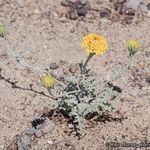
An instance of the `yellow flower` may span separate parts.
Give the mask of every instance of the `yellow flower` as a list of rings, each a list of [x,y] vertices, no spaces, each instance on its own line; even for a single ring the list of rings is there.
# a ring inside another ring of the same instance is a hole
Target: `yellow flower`
[[[6,29],[4,25],[2,24],[0,24],[0,37],[3,37],[4,38],[6,34]]]
[[[138,51],[141,46],[140,42],[137,40],[132,40],[128,41],[127,45],[130,57],[131,56],[132,56]]]
[[[108,45],[106,40],[103,36],[93,33],[91,33],[85,36],[84,37],[81,43],[81,47],[84,48],[85,48],[85,50],[88,54],[93,53],[97,55],[101,55],[108,49]]]
[[[46,88],[52,88],[56,83],[57,82],[55,78],[51,76],[47,75],[42,75],[41,80],[42,85]]]

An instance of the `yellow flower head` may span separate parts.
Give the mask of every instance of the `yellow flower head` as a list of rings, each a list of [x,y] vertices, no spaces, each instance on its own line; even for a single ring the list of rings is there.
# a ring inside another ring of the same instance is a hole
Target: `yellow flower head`
[[[138,51],[141,46],[140,42],[137,40],[132,40],[128,41],[127,45],[130,57],[131,56],[132,56]]]
[[[93,53],[95,53],[97,55],[101,55],[108,49],[108,45],[106,39],[104,37],[94,33],[91,33],[85,36],[84,37],[81,43],[81,47],[84,48],[85,48],[85,50],[88,54]]]
[[[6,34],[6,29],[4,25],[2,24],[0,24],[0,37],[3,37],[4,38]]]
[[[51,76],[47,75],[42,75],[41,80],[42,85],[46,88],[52,88],[56,83],[57,82],[55,78]]]

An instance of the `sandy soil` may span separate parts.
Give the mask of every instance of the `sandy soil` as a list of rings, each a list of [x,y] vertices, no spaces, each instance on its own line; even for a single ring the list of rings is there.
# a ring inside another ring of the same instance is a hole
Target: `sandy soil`
[[[123,89],[123,91],[119,97],[113,101],[116,107],[114,111],[116,113],[119,109],[119,114],[123,114],[125,118],[121,123],[117,122],[113,122],[99,123],[95,126],[84,131],[85,135],[79,140],[72,134],[70,135],[65,133],[67,126],[65,123],[61,124],[55,122],[56,126],[51,132],[36,140],[33,144],[31,150],[61,149],[68,150],[63,141],[64,140],[70,141],[75,146],[76,150],[98,150],[107,149],[104,142],[114,141],[123,142],[121,141],[138,143],[145,140],[150,141],[150,81],[147,79],[150,78],[150,31],[150,19],[146,17],[144,18],[136,18],[139,22],[135,21],[130,25],[123,25],[119,22],[112,22],[106,19],[101,19],[98,12],[89,12],[86,18],[80,18],[77,20],[71,20],[64,17],[66,10],[66,8],[60,5],[60,0],[51,1],[53,0],[34,1],[30,0],[23,1],[6,1],[3,6],[0,6],[0,21],[7,25],[8,31],[8,38],[11,44],[16,47],[16,53],[22,52],[23,58],[27,63],[36,67],[42,71],[45,69],[49,68],[50,63],[54,62],[65,61],[69,63],[77,63],[83,60],[87,57],[86,53],[80,48],[80,42],[84,34],[91,32],[95,32],[103,35],[108,39],[109,45],[109,50],[103,57],[94,57],[89,64],[93,71],[106,78],[110,76],[114,66],[121,64],[125,64],[127,60],[127,51],[125,47],[126,41],[133,38],[139,39],[142,44],[142,48],[135,57],[131,66],[134,74],[130,71],[114,83]],[[12,140],[15,135],[19,134],[29,127],[32,120],[41,114],[45,105],[45,102],[51,100],[44,96],[30,91],[17,89],[13,89],[9,83],[4,80],[0,80],[0,145],[3,145]],[[5,78],[9,78],[13,81],[18,81],[17,85],[25,88],[32,84],[35,90],[42,91],[47,94],[47,90],[41,86],[39,79],[40,73],[38,72],[30,71],[21,67],[7,51],[4,45],[2,45],[4,39],[0,39],[0,67],[2,70],[2,74]],[[52,148],[48,141],[59,142],[58,147],[54,147]],[[91,0],[92,6],[95,7],[99,7],[95,0]],[[61,67],[58,73],[62,73]],[[147,148],[138,148],[142,150]],[[126,148],[119,148],[122,149],[128,149]],[[134,148],[127,148],[130,149],[136,149]]]

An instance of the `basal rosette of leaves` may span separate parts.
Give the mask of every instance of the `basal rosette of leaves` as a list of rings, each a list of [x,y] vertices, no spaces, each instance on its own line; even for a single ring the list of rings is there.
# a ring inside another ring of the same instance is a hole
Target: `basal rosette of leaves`
[[[78,129],[82,130],[84,127],[84,123],[86,119],[93,118],[93,117],[97,118],[103,115],[107,115],[112,111],[113,107],[110,103],[109,100],[118,94],[117,92],[112,89],[114,88],[109,87],[109,86],[99,82],[96,78],[95,76],[88,75],[84,75],[77,77],[73,76],[67,77],[64,78],[66,83],[67,83],[67,87],[64,90],[64,94],[62,97],[58,97],[56,100],[51,102],[49,106],[53,109],[56,110],[60,111],[62,110],[72,119],[74,124],[76,125]]]

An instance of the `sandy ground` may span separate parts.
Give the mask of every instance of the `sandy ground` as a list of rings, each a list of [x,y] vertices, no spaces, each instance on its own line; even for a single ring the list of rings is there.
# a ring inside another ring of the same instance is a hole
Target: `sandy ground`
[[[56,122],[56,126],[51,132],[36,140],[33,144],[31,149],[37,150],[56,149],[67,149],[67,146],[63,148],[64,142],[60,142],[57,148],[50,148],[48,141],[58,142],[64,140],[68,140],[74,145],[77,150],[98,150],[107,149],[105,146],[105,142],[114,141],[123,142],[121,141],[138,143],[146,140],[150,143],[150,81],[148,81],[150,74],[150,19],[145,17],[142,21],[141,17],[138,23],[135,22],[130,25],[123,25],[119,22],[112,22],[106,19],[100,19],[99,14],[90,12],[89,15],[95,15],[95,19],[83,18],[85,19],[72,20],[66,19],[64,15],[66,8],[60,5],[60,0],[53,1],[49,0],[37,1],[27,0],[24,2],[11,1],[0,7],[0,21],[4,23],[8,28],[8,38],[11,44],[16,47],[16,53],[22,52],[23,58],[27,63],[36,67],[41,71],[49,67],[49,64],[53,62],[66,61],[69,63],[77,63],[83,60],[87,57],[86,53],[80,48],[80,42],[84,34],[94,32],[104,35],[108,39],[109,45],[109,50],[103,57],[94,57],[90,62],[89,67],[92,67],[92,71],[94,71],[105,78],[108,78],[116,65],[125,64],[127,60],[127,56],[126,41],[133,38],[141,40],[142,48],[135,57],[131,66],[134,73],[134,77],[130,71],[114,83],[123,89],[123,91],[119,97],[113,101],[116,107],[114,111],[118,111],[126,117],[121,123],[115,122],[98,123],[95,127],[85,130],[85,135],[79,140],[72,134],[70,135],[66,134],[67,126],[66,124],[60,124]],[[0,80],[0,145],[3,145],[11,140],[16,135],[21,133],[29,126],[32,120],[41,114],[45,105],[44,101],[48,101],[51,100],[42,95],[29,91],[17,89],[13,89],[10,84],[3,80]],[[42,91],[48,95],[47,91],[40,84],[39,79],[40,73],[38,72],[28,71],[27,69],[20,67],[9,53],[3,44],[3,39],[0,39],[0,67],[2,70],[2,74],[5,78],[9,78],[13,81],[18,81],[17,85],[25,88],[32,84],[37,91]],[[91,0],[93,6],[97,4]],[[138,148],[142,150],[147,148]],[[126,148],[119,148],[122,149],[128,149]],[[134,148],[127,148],[130,149],[136,149]]]

